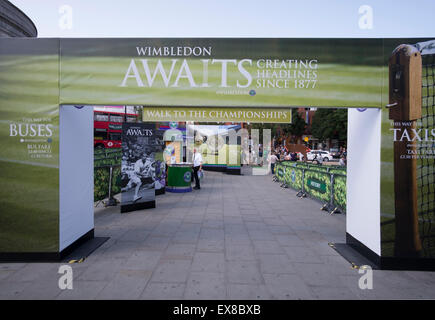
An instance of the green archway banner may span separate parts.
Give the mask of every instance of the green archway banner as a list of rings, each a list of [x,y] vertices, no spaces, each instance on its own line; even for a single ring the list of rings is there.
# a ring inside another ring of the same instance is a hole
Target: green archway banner
[[[384,72],[382,39],[60,39],[60,104],[77,104],[85,102],[93,105],[112,103],[128,105],[250,107],[297,107],[301,106],[320,107],[382,107],[381,93],[387,82]]]

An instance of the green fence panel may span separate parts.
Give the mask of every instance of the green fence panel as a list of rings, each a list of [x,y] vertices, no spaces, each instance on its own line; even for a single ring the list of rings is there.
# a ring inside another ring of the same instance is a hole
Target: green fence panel
[[[339,207],[342,211],[346,211],[346,176],[338,175],[334,175],[334,204]]]
[[[284,182],[286,169],[287,169],[287,166],[281,163],[277,163],[275,169],[275,174],[279,182]]]
[[[119,166],[115,167],[113,167],[112,178],[112,194],[116,194],[121,192],[121,167]]]
[[[110,166],[106,166],[104,167],[100,167],[94,168],[94,201],[98,201],[107,198],[109,195],[110,170]],[[121,192],[121,170],[120,165],[112,168],[112,195],[116,194]]]
[[[345,170],[347,169],[343,168],[337,167],[339,168],[331,168],[329,171],[329,173],[334,174],[334,175],[337,174],[341,175],[346,176],[347,171]]]
[[[327,171],[328,173],[328,168],[324,167],[319,167],[311,166],[307,169],[311,171],[326,173]]]
[[[346,175],[347,171],[346,167],[344,166],[337,165],[335,166],[331,166],[329,170],[331,172],[335,172],[335,171],[340,174],[342,175]]]
[[[109,184],[109,180],[110,168],[108,167],[102,167],[100,168],[94,168],[94,201],[98,201],[103,199],[107,197],[108,195],[109,187],[108,189]]]
[[[303,186],[305,191],[310,197],[333,205],[339,208],[344,212],[346,211],[346,167],[329,166],[303,163],[301,162],[282,161],[276,163],[276,175],[279,182],[284,182],[290,187],[298,191],[302,190]],[[334,186],[331,185],[331,175],[334,175]],[[331,189],[333,186],[333,199],[331,199]]]
[[[302,190],[303,180],[303,171],[302,169],[295,166],[293,167],[287,167],[285,178],[285,182],[291,187],[294,189],[298,190]]]
[[[330,174],[323,172],[309,170],[305,170],[304,188],[306,193],[312,197],[320,200],[326,202],[330,202],[330,193],[331,187]]]
[[[122,151],[119,147],[118,149],[98,149],[94,150],[94,201],[98,201],[107,198],[109,195],[110,167],[112,167],[112,195],[121,192],[121,165]]]
[[[94,167],[108,166],[113,165],[119,165],[121,164],[122,154],[122,150],[120,149],[104,149],[100,150],[96,149],[94,152]]]

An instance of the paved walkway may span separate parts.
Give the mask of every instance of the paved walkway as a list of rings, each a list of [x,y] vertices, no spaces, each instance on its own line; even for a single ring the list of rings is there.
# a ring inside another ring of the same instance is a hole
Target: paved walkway
[[[72,290],[59,290],[58,285],[60,263],[26,263],[0,264],[0,299],[378,299],[435,298],[435,272],[374,271],[373,290],[362,290],[357,286],[360,275],[349,263],[328,246],[328,242],[345,242],[345,215],[330,216],[320,209],[320,203],[309,199],[299,199],[291,189],[281,189],[278,184],[271,181],[271,176],[231,176],[220,173],[206,172],[206,177],[201,190],[186,194],[168,194],[157,197],[157,208],[125,214],[119,214],[119,207],[100,209],[96,211],[95,226],[96,236],[110,236],[109,240],[82,263],[72,264],[74,280]]]

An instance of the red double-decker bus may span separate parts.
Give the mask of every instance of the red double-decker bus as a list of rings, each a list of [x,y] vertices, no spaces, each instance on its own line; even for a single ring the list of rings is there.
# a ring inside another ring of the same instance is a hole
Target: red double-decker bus
[[[137,122],[138,118],[138,114],[134,113],[125,106],[105,106],[103,107],[94,107],[94,148],[121,148],[122,122]]]

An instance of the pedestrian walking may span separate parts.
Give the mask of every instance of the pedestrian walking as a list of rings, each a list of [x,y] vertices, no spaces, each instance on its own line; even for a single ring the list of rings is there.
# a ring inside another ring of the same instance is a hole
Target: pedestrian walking
[[[199,171],[202,171],[202,163],[203,161],[201,153],[197,152],[197,150],[198,149],[194,148],[193,161],[193,171],[195,183],[195,187],[192,189],[196,189],[199,190],[200,188],[200,180],[198,174]]]

